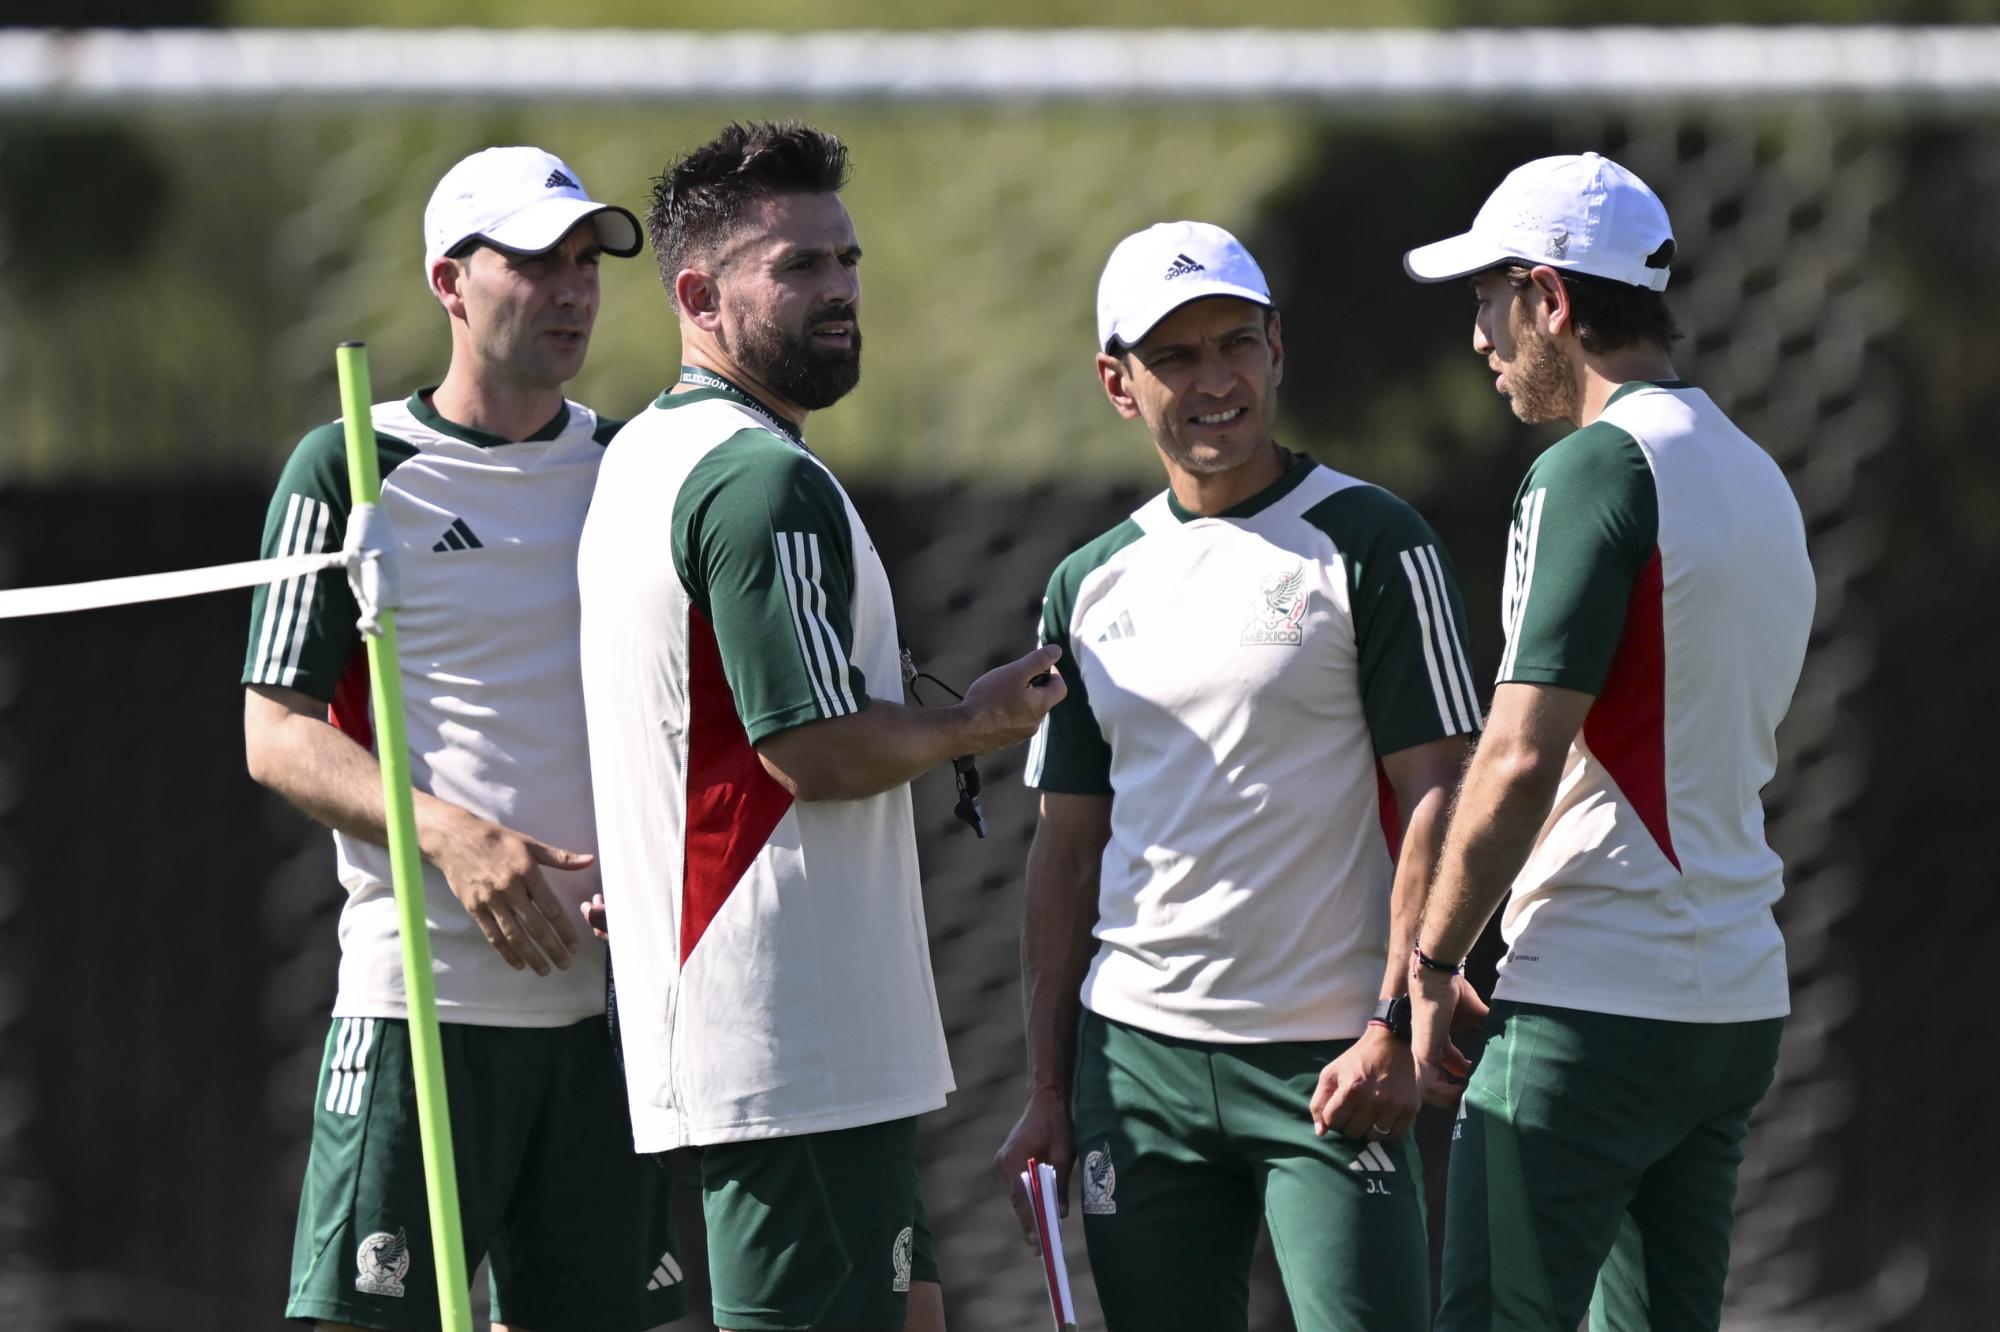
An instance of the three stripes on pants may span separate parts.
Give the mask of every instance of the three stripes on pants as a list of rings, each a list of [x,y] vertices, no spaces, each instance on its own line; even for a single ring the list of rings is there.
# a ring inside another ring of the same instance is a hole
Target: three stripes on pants
[[[358,1115],[363,1104],[362,1093],[368,1074],[366,1062],[373,1043],[377,1022],[376,1018],[343,1018],[340,1023],[335,1039],[335,1049],[328,1073],[324,1109],[329,1113]]]

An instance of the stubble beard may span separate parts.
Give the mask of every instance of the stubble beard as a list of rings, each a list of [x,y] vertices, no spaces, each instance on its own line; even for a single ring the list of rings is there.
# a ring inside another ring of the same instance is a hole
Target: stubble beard
[[[1181,434],[1178,420],[1161,423],[1167,428],[1153,430],[1157,446],[1177,468],[1192,475],[1216,475],[1232,471],[1253,460],[1261,448],[1271,443],[1270,424],[1275,414],[1275,392],[1268,396],[1261,412],[1248,418],[1236,428],[1245,436],[1255,436],[1255,444],[1244,445],[1233,441],[1230,447],[1218,449],[1211,445],[1206,452],[1197,452],[1197,446]]]
[[[747,317],[740,330],[737,357],[745,369],[785,401],[811,412],[829,407],[851,392],[859,380],[862,337],[853,309],[843,306],[822,306],[810,312],[797,333],[756,316]],[[813,344],[810,330],[819,323],[838,319],[852,322],[851,342],[844,348],[824,348]]]
[[[492,374],[515,388],[542,391],[559,391],[581,371],[588,352],[589,333],[573,349],[544,342],[539,327],[532,326],[520,332],[493,332],[478,341],[478,354]]]
[[[1533,424],[1576,419],[1580,405],[1579,390],[1572,367],[1556,343],[1525,321],[1517,321],[1512,331],[1518,351],[1514,363],[1505,370],[1505,381],[1513,412],[1524,423]]]

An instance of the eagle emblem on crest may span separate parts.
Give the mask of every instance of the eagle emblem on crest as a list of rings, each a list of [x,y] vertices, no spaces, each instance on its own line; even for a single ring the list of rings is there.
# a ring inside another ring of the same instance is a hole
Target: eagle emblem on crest
[[[400,1228],[393,1236],[384,1231],[370,1234],[359,1245],[356,1256],[357,1268],[356,1289],[362,1293],[399,1297],[404,1296],[404,1280],[411,1262],[406,1232]]]
[[[1116,1173],[1107,1145],[1100,1149],[1093,1149],[1085,1155],[1082,1187],[1084,1213],[1094,1215],[1110,1215],[1116,1213],[1115,1194]]]
[[[1309,595],[1305,589],[1305,568],[1302,561],[1262,579],[1249,602],[1249,613],[1239,641],[1244,645],[1299,645],[1303,638],[1302,624],[1308,607]]]

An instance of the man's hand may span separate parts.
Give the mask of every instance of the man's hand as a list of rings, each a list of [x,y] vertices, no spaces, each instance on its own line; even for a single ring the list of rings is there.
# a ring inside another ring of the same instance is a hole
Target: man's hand
[[[593,855],[555,848],[514,830],[459,810],[428,855],[496,951],[515,969],[531,968],[540,976],[568,968],[579,937],[562,901],[548,888],[541,869],[579,870],[594,863]]]
[[[603,895],[600,891],[588,901],[581,904],[580,911],[586,923],[596,938],[608,942],[608,917]]]
[[[1068,1216],[1068,1182],[1075,1155],[1073,1124],[1068,1103],[1067,1089],[1043,1086],[1031,1092],[1026,1108],[993,1160],[993,1167],[1031,1247],[1039,1253],[1039,1240],[1033,1218],[1020,1178],[1030,1158],[1051,1166],[1055,1172],[1059,1216]]]
[[[1016,660],[987,672],[970,684],[958,708],[974,726],[979,740],[972,752],[983,753],[1007,747],[1032,737],[1044,716],[1066,696],[1068,686],[1054,666],[1061,656],[1061,648],[1047,644]]]
[[[1384,1138],[1404,1131],[1413,1123],[1420,1106],[1416,1068],[1409,1047],[1380,1025],[1371,1024],[1346,1052],[1324,1067],[1309,1107],[1316,1135],[1332,1130],[1353,1139]]]
[[[1477,1030],[1487,1015],[1487,1006],[1463,975],[1453,976],[1411,962],[1409,988],[1413,1034],[1412,1050],[1420,1092],[1424,1103],[1445,1109],[1456,1104],[1464,1091],[1463,1083],[1473,1069],[1470,1061],[1450,1039],[1453,1033]]]

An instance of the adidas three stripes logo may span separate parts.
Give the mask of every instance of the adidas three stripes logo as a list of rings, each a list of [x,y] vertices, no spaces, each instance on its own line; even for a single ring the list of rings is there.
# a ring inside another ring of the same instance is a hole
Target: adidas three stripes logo
[[[1396,1167],[1380,1142],[1371,1142],[1358,1151],[1355,1160],[1346,1167],[1352,1172],[1368,1174],[1395,1173]]]
[[[340,1020],[333,1057],[329,1067],[324,1108],[328,1113],[357,1116],[363,1104],[362,1092],[368,1076],[366,1061],[372,1045],[377,1023],[375,1018],[345,1018]]]
[[[435,552],[483,548],[483,544],[462,518],[455,517],[440,539],[430,548]]]

